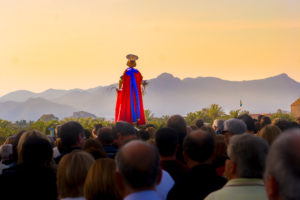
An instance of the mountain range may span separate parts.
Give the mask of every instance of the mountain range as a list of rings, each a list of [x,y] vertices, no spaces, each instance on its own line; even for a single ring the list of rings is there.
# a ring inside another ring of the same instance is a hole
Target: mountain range
[[[235,109],[239,109],[241,100],[244,108],[252,113],[262,113],[275,112],[279,109],[290,111],[290,104],[300,97],[300,83],[295,81],[286,74],[281,74],[276,76],[263,79],[246,81],[230,81],[212,77],[203,77],[179,79],[168,73],[164,73],[153,79],[150,79],[144,97],[144,108],[152,111],[155,116],[178,114],[185,115],[189,112],[197,111],[214,103],[222,106],[225,112]],[[99,117],[104,117],[108,119],[113,119],[115,106],[116,97],[115,88],[117,84],[107,85],[85,90],[80,89],[64,90],[49,89],[40,93],[36,93],[25,90],[20,90],[12,92],[0,97],[0,118],[11,121],[22,120],[37,120],[42,114],[53,114],[61,119],[62,118],[71,116],[73,112],[80,111],[85,111],[94,114]]]

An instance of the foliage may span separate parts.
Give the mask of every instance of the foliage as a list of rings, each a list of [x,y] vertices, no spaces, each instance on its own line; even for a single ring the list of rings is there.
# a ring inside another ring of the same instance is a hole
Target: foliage
[[[270,116],[271,120],[278,118],[281,119],[289,121],[295,121],[295,117],[290,114],[286,113],[283,113],[279,108],[276,113],[275,113]]]

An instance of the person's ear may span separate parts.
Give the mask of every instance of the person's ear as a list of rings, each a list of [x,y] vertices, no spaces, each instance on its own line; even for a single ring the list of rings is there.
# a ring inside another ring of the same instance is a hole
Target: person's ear
[[[160,167],[159,171],[156,183],[156,185],[159,185],[162,179],[163,173],[161,168]]]
[[[278,195],[278,185],[276,180],[272,175],[268,175],[264,180],[266,191],[267,195],[270,200],[277,199]]]

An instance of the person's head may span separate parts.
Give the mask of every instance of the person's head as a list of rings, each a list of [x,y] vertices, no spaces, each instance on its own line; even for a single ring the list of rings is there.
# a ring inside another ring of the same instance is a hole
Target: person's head
[[[186,122],[182,116],[178,115],[174,115],[170,117],[167,121],[167,127],[174,129],[178,134],[186,134],[187,129],[187,125]]]
[[[101,143],[103,145],[112,145],[112,144],[114,140],[113,133],[112,134],[112,129],[109,127],[103,127],[99,129],[98,129],[96,133],[97,134],[97,138]]]
[[[84,134],[84,130],[80,123],[79,123],[75,121],[70,121],[65,123],[60,127],[60,131],[61,145],[65,147],[63,148],[68,152],[72,150],[72,148],[77,147],[82,148],[82,147],[84,143],[85,136]]]
[[[267,125],[261,129],[258,134],[258,136],[264,139],[268,142],[269,145],[271,145],[276,138],[281,134],[281,131],[277,126],[273,125]]]
[[[267,158],[266,164],[266,168],[264,178],[267,194],[269,199],[281,199],[283,200],[300,199],[300,174],[300,154],[299,150],[300,142],[300,129],[291,129],[282,133],[274,142],[271,146]]]
[[[210,163],[212,160],[215,144],[213,136],[208,133],[201,130],[197,130],[190,133],[190,134],[185,137],[183,144],[183,155],[185,160],[190,168],[194,167],[196,165],[204,163]]]
[[[216,135],[215,140],[215,150],[216,158],[220,158],[224,156],[226,151],[226,145],[224,137],[224,135],[218,134],[220,135]]]
[[[142,130],[139,130],[137,134],[138,134],[138,138],[144,141],[146,141],[150,139],[150,134],[148,133],[149,132],[144,129],[140,129]]]
[[[9,160],[11,157],[13,153],[13,145],[11,144],[4,144],[0,146],[0,156],[3,162],[4,161]]]
[[[200,130],[201,130],[208,133],[212,136],[215,137],[216,136],[216,132],[214,130],[211,126],[207,126],[205,125],[201,127]]]
[[[279,120],[274,124],[278,127],[278,129],[279,127],[282,132],[287,130],[291,128],[292,127],[292,123],[286,120],[282,119]]]
[[[121,200],[122,198],[120,192],[117,187],[115,176],[116,165],[113,159],[105,158],[101,159],[99,159],[94,162],[90,168],[88,172],[84,186],[84,195],[86,200],[104,199],[105,200]]]
[[[134,68],[136,65],[136,60],[138,60],[138,56],[137,56],[133,54],[130,54],[125,57],[129,60],[127,62],[127,66],[128,66],[132,68]]]
[[[260,128],[262,128],[267,125],[271,124],[272,122],[270,118],[271,117],[265,116],[264,116],[260,119],[259,123],[260,121]]]
[[[265,168],[265,161],[268,151],[268,146],[267,142],[263,139],[256,136],[252,134],[245,133],[240,135],[233,136],[230,140],[229,145],[227,149],[227,154],[229,158],[226,162],[225,167],[225,174],[228,179],[241,178],[253,178],[260,179],[263,177],[263,173]]]
[[[255,125],[254,121],[251,116],[247,114],[244,114],[240,116],[237,118],[245,122],[245,125],[246,123],[248,133],[250,133],[254,134],[255,132]]]
[[[57,186],[58,190],[59,198],[74,197],[79,197],[83,196],[83,189],[85,180],[90,167],[93,163],[94,162],[94,158],[88,153],[83,151],[77,150],[75,150],[70,153],[66,154],[61,160],[59,163],[57,171]]]
[[[202,128],[200,127],[204,126],[204,121],[202,119],[198,119],[195,121],[195,125],[199,128]]]
[[[103,127],[101,123],[96,123],[98,124],[94,124],[94,127],[92,131],[93,136],[95,139],[98,135],[99,128],[100,129]]]
[[[156,133],[155,139],[155,143],[157,147],[161,157],[169,157],[173,156],[176,160],[176,153],[178,146],[178,134],[173,129],[169,128],[160,128]]]
[[[83,147],[83,150],[89,153],[93,156],[95,160],[101,158],[106,158],[107,156],[107,155],[104,150],[102,145],[99,141],[99,140],[92,138],[90,138],[86,140]]]
[[[224,123],[224,128],[223,132],[225,137],[225,141],[227,145],[231,136],[236,135],[242,134],[246,132],[247,130],[247,128],[245,122],[239,119],[231,118],[233,119],[226,120]]]
[[[27,130],[29,131],[25,131],[20,138],[18,142],[17,150],[18,152],[18,163],[23,163],[23,156],[22,158],[23,152],[22,154],[23,149],[23,145],[27,140],[31,140],[31,138],[36,137],[42,138],[48,141],[50,145],[51,146],[49,138],[43,133],[37,130]]]
[[[215,119],[213,122],[213,123],[212,127],[216,133],[218,130],[221,134],[224,128],[224,120],[220,119]]]
[[[133,126],[129,123],[124,121],[118,121],[120,122],[116,122],[112,129],[113,137],[114,137],[114,141],[119,148],[126,142],[136,138],[137,137],[136,132],[136,131]]]
[[[115,158],[116,162],[117,168],[116,176],[119,189],[127,194],[128,194],[134,191],[150,190],[154,190],[156,184],[160,182],[161,175],[159,154],[155,146],[139,140],[135,140],[127,143],[120,149]]]
[[[84,134],[86,139],[90,138],[92,136],[91,132],[87,129],[84,129]]]
[[[50,167],[53,155],[53,152],[52,147],[49,141],[43,137],[41,137],[38,135],[34,135],[30,136],[23,142],[22,147],[21,153],[22,163],[28,165],[35,167]]]

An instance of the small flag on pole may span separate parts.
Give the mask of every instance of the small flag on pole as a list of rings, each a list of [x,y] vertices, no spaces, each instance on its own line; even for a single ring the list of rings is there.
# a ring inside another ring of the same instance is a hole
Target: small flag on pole
[[[242,108],[242,100],[240,100],[240,108]]]

